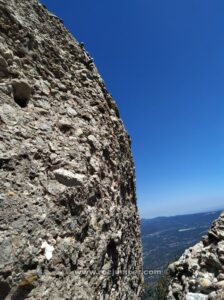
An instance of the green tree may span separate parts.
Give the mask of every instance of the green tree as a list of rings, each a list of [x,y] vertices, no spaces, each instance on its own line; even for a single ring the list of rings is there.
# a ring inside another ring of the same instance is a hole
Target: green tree
[[[159,278],[153,287],[146,284],[145,285],[145,292],[143,298],[143,300],[165,300],[167,299],[169,283],[170,281],[170,277],[167,271],[165,271]]]

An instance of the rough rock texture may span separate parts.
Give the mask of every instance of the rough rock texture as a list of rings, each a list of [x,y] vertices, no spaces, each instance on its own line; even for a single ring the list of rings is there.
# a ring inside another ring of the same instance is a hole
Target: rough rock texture
[[[204,300],[209,299],[224,300],[224,214],[223,212],[218,220],[214,221],[210,230],[207,235],[203,237],[202,241],[185,251],[182,257],[176,262],[170,265],[169,268],[172,278],[168,299],[173,300],[171,299]]]
[[[130,148],[130,139],[125,131],[116,106],[98,73],[92,59],[84,49],[83,44],[78,44],[64,27],[62,21],[50,13],[36,0],[0,0],[0,299],[84,299],[139,299],[142,288],[142,269],[139,221],[136,204],[134,168]]]

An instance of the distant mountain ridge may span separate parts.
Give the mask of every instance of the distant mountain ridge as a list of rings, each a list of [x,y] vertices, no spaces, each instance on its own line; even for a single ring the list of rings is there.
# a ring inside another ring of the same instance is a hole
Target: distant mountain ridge
[[[207,222],[211,222],[212,221],[214,216],[221,213],[221,209],[216,211],[199,213],[192,214],[188,214],[172,216],[163,216],[154,218],[146,219],[145,218],[141,219],[141,227],[142,233],[143,235],[145,231],[150,232],[152,232],[156,230],[167,229],[167,225],[170,230],[171,228],[171,224],[174,229],[179,226],[183,226],[183,223],[189,224],[194,225],[192,224],[198,225],[198,219],[200,219],[200,223],[203,224],[207,225]]]

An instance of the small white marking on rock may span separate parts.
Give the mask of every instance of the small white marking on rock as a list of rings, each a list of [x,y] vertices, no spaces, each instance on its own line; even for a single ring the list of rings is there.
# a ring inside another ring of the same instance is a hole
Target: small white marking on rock
[[[45,250],[45,256],[47,260],[51,260],[53,255],[54,247],[46,242],[47,241],[44,241],[41,246],[42,247],[40,248]]]

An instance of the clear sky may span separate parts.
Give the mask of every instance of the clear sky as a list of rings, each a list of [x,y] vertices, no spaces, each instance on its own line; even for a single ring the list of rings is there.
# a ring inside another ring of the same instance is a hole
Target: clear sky
[[[63,19],[66,26],[74,35],[79,42],[83,42],[93,58],[109,90],[118,104],[125,126],[132,138],[132,145],[136,168],[138,201],[141,217],[152,217],[162,215],[173,215],[224,208],[224,0],[115,0],[111,1],[99,0],[41,0],[49,9]]]

